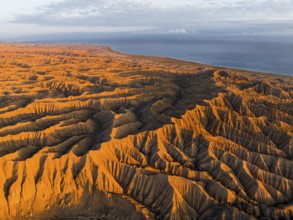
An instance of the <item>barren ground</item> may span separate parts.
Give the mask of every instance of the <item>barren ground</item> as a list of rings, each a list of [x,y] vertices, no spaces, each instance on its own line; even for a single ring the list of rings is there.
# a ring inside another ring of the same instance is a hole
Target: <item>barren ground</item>
[[[112,51],[106,47],[73,45],[0,44],[0,219],[45,218],[82,218],[93,217],[101,219],[250,219],[258,218],[269,219],[293,219],[293,78],[289,77],[213,67],[169,59],[126,55]]]

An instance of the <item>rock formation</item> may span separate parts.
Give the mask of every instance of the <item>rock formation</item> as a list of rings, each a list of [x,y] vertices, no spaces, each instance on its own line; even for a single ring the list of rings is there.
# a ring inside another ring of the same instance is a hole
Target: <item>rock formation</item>
[[[47,218],[61,218],[138,219],[293,219],[293,78],[289,77],[207,66],[164,58],[157,58],[127,55],[112,51],[106,47],[73,45],[0,44],[0,219]]]

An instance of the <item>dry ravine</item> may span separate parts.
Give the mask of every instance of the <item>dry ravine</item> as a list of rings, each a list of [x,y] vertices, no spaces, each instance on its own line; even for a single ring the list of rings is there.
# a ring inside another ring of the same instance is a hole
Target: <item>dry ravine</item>
[[[293,77],[214,67],[164,58],[146,57],[127,55],[112,51],[106,47],[78,45],[0,44],[0,219],[23,219],[27,218],[44,219],[55,218],[135,219],[293,219]]]

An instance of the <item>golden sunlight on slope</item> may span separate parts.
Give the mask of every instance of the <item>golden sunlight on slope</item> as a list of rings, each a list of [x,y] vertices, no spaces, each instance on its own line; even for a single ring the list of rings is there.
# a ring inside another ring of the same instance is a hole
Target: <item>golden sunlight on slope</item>
[[[293,219],[293,79],[289,77],[218,68],[164,58],[155,58],[126,55],[114,52],[107,47],[66,45],[0,44],[0,189],[0,219],[18,219],[28,217],[40,218],[93,217],[104,219],[250,219],[258,218],[275,219]]]

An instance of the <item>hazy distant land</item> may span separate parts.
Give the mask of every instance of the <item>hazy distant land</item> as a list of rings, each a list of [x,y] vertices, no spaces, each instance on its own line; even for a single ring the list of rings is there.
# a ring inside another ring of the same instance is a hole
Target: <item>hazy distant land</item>
[[[85,45],[74,45],[16,44],[0,43],[0,188],[0,219],[43,218],[77,218],[84,219],[92,217],[105,219],[293,219],[293,214],[293,132],[293,77],[216,67],[166,58],[129,55],[113,51],[108,47]]]

